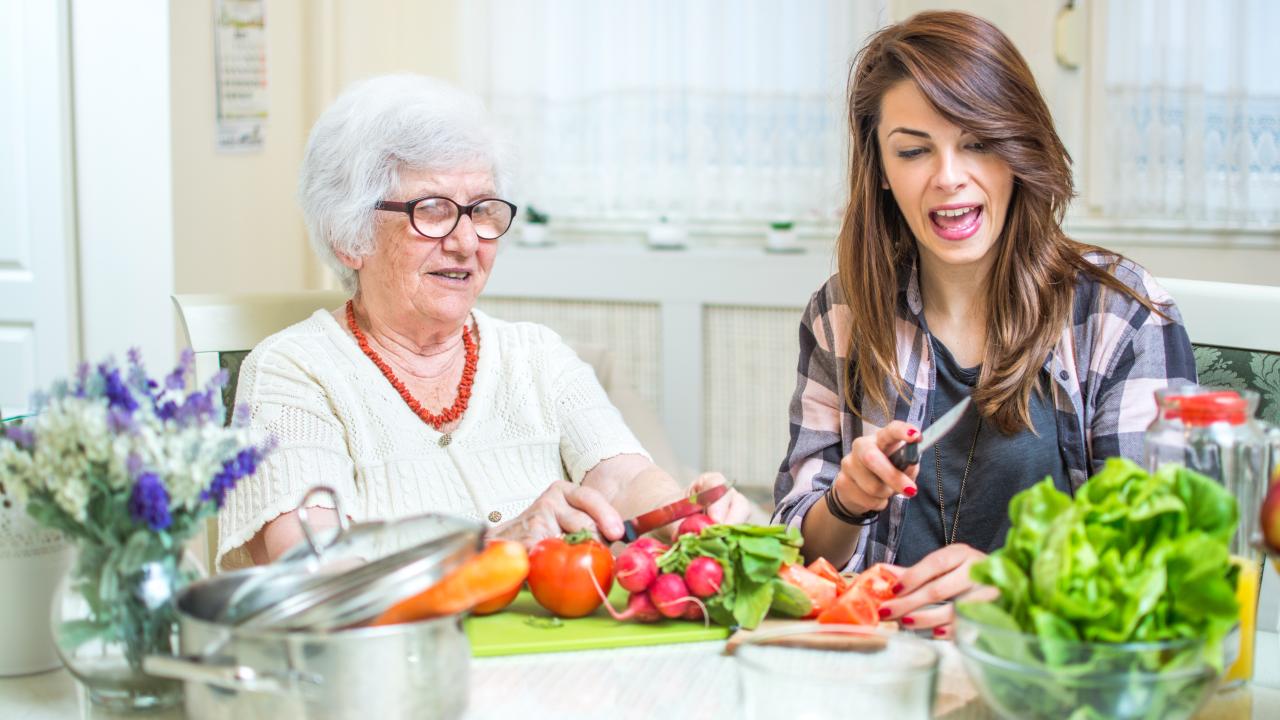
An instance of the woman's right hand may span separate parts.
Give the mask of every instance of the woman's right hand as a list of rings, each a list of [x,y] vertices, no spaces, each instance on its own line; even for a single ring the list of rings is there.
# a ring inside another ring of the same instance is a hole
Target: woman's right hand
[[[530,549],[542,539],[587,529],[600,534],[607,543],[620,538],[623,533],[623,519],[602,493],[593,488],[576,485],[567,481],[558,481],[550,486],[519,516],[493,530],[491,536],[520,542]]]
[[[900,493],[913,498],[917,490],[914,480],[918,473],[919,465],[910,465],[905,472],[897,470],[889,460],[888,455],[907,442],[919,442],[920,434],[916,428],[902,421],[894,421],[872,435],[860,437],[853,441],[850,451],[841,461],[840,470],[833,483],[832,489],[841,505],[854,514],[864,514],[885,509],[893,495]]]

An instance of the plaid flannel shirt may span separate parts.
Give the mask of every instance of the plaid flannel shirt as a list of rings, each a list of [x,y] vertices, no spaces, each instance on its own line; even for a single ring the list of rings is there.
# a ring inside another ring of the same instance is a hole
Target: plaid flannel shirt
[[[1084,277],[1077,282],[1070,321],[1042,367],[1050,379],[1058,433],[1072,488],[1081,486],[1110,456],[1123,456],[1141,463],[1144,431],[1157,414],[1153,391],[1173,384],[1197,380],[1192,346],[1171,297],[1145,269],[1126,259],[1110,269],[1117,279],[1166,309],[1167,320],[1129,297]],[[850,312],[834,275],[812,297],[801,320],[797,385],[790,404],[790,443],[774,486],[775,521],[799,528],[805,515],[831,485],[855,437],[872,434],[889,422],[884,413],[861,400],[863,419],[851,412],[844,401],[847,376],[845,353],[849,346]],[[907,394],[900,395],[885,381],[893,418],[923,427],[929,394],[936,384],[936,371],[915,267],[902,274],[896,320],[897,364]],[[868,539],[876,536],[875,522],[891,522],[891,533],[902,520],[902,511],[883,514],[864,530],[847,569],[856,570],[862,566]],[[1096,265],[1106,266],[1115,260],[1111,255],[1093,253],[1086,257]]]

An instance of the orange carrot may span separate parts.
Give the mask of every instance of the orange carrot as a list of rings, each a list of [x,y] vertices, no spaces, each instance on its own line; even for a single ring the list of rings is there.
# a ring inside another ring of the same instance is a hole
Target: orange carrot
[[[374,621],[373,625],[388,625],[459,613],[485,602],[510,593],[519,588],[527,576],[529,567],[527,552],[521,543],[503,540],[496,540],[489,543],[484,550],[438,583],[419,594],[401,601],[387,610]]]

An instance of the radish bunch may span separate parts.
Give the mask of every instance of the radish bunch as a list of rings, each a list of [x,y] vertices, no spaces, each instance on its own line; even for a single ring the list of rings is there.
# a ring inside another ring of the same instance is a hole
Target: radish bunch
[[[689,563],[683,575],[673,572],[663,573],[659,571],[658,559],[669,547],[652,538],[644,537],[631,544],[615,560],[615,581],[631,593],[626,610],[618,613],[606,601],[605,606],[615,619],[655,622],[665,618],[680,618],[706,621],[706,608],[700,600],[715,596],[720,591],[724,578],[724,570],[714,558],[700,557]],[[677,536],[688,533],[696,534],[712,523],[705,515],[698,514],[685,519],[678,528]]]

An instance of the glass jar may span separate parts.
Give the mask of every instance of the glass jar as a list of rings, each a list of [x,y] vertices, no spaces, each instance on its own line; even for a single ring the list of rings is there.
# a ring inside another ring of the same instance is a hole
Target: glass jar
[[[1178,463],[1218,481],[1236,497],[1240,513],[1239,529],[1231,542],[1231,554],[1246,556],[1256,555],[1256,544],[1260,536],[1259,514],[1272,461],[1266,425],[1253,419],[1259,400],[1256,392],[1214,389],[1197,386],[1184,386],[1155,392],[1159,413],[1145,434],[1144,449],[1145,466],[1153,472],[1166,463]]]
[[[118,711],[139,710],[174,706],[182,701],[182,682],[144,674],[141,663],[150,654],[176,655],[178,651],[178,619],[174,604],[178,591],[206,574],[192,553],[185,553],[181,547],[158,553],[139,547],[110,547],[100,544],[83,542],[78,546],[76,560],[63,578],[54,597],[51,619],[55,646],[68,671],[84,686],[92,703]]]
[[[1155,391],[1157,410],[1157,416],[1148,427],[1144,436],[1144,466],[1149,472],[1153,472],[1161,466],[1170,463],[1183,463],[1186,451],[1186,430],[1182,422],[1179,407],[1183,391],[1195,392],[1196,385],[1172,388],[1165,388]]]
[[[1252,677],[1254,628],[1263,560],[1257,547],[1261,536],[1260,515],[1272,461],[1267,428],[1264,423],[1254,420],[1259,398],[1256,392],[1186,386],[1156,392],[1159,414],[1147,431],[1144,444],[1144,456],[1148,470],[1153,472],[1166,463],[1178,463],[1220,482],[1237,499],[1239,514],[1238,528],[1229,545],[1232,561],[1238,566],[1237,596],[1240,606],[1240,627],[1237,660],[1227,671],[1225,684],[1232,687]]]

